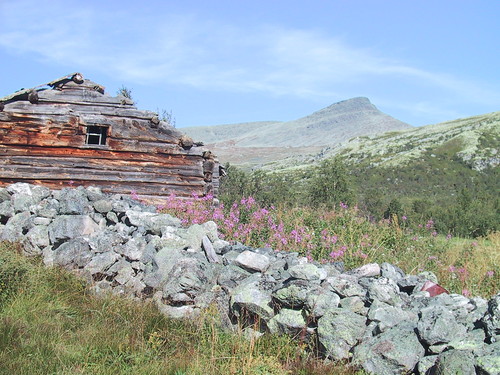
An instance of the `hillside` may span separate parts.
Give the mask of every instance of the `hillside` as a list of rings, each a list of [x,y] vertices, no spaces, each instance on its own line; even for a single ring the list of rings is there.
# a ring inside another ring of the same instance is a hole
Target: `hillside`
[[[366,98],[354,98],[337,103],[306,116],[296,120],[285,122],[259,122],[202,127],[189,127],[181,129],[187,134],[197,141],[202,141],[212,149],[219,157],[222,163],[228,162],[242,166],[255,166],[279,160],[291,156],[315,154],[325,147],[335,146],[354,137],[381,134],[388,131],[397,131],[411,128],[411,126],[381,112]]]
[[[493,167],[497,167],[500,163],[500,112],[491,113],[422,127],[390,132],[380,135],[355,137],[342,144],[323,148],[320,153],[309,157],[303,156],[280,161],[266,165],[266,169],[283,170],[308,167],[324,159],[337,155],[343,156],[347,163],[359,167],[399,167],[429,158],[439,160],[458,161],[476,171],[480,171]]]

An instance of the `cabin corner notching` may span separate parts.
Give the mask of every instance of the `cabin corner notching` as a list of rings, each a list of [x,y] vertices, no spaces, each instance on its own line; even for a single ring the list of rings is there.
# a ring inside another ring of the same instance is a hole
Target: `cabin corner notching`
[[[55,189],[67,186],[97,186],[106,192],[126,194],[134,192],[142,198],[153,199],[174,194],[181,197],[202,196],[210,193],[217,194],[219,180],[219,164],[213,154],[167,123],[159,120],[158,113],[138,110],[130,99],[121,96],[113,97],[106,94],[103,86],[86,79],[79,73],[75,73],[31,89],[24,89],[0,99],[0,186],[19,181],[44,185]]]

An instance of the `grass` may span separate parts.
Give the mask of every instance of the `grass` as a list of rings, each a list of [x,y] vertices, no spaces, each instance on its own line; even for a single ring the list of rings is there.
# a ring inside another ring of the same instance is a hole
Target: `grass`
[[[246,375],[317,374],[360,374],[364,373],[340,363],[325,363],[306,353],[299,344],[286,337],[266,336],[257,340],[246,339],[243,334],[223,331],[214,312],[208,311],[199,320],[190,322],[167,319],[151,303],[135,301],[112,295],[101,297],[93,296],[85,284],[69,272],[59,268],[45,268],[38,259],[27,259],[21,255],[18,247],[5,243],[0,243],[0,331],[0,374],[32,375],[95,374],[168,374],[175,375],[236,374]]]

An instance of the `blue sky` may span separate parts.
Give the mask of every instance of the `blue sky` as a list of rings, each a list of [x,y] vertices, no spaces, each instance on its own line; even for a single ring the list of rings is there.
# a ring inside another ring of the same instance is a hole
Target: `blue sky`
[[[500,110],[500,0],[310,0],[306,1],[286,0],[230,0],[138,1],[0,0],[0,97],[24,87],[32,87],[76,71],[106,87],[108,93],[113,94],[123,85],[130,89],[140,109],[172,111],[179,127],[257,121],[297,119],[339,101],[358,96],[368,97],[380,110],[412,125],[418,126]]]

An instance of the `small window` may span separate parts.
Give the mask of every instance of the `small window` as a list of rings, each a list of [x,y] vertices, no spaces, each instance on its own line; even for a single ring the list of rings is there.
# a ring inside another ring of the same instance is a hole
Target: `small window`
[[[106,145],[106,141],[108,129],[107,127],[99,126],[88,126],[87,128],[86,139],[86,144],[93,145]]]

